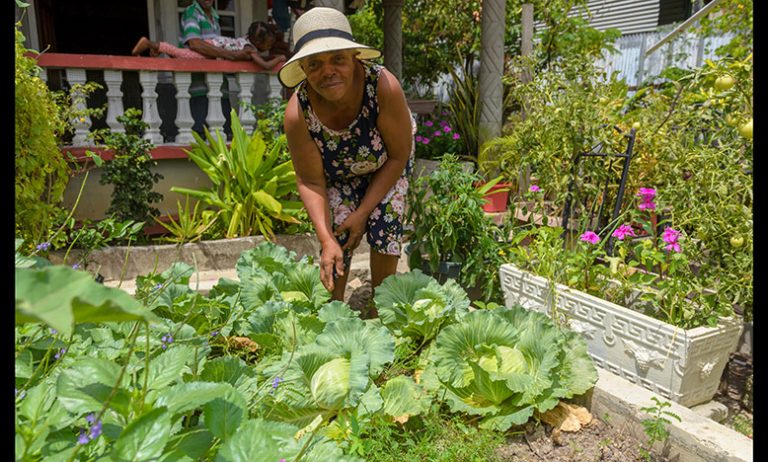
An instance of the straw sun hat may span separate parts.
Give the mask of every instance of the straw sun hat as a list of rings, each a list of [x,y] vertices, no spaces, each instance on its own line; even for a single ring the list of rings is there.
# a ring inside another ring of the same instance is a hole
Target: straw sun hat
[[[299,17],[294,24],[293,29],[294,47],[295,53],[279,70],[278,77],[281,83],[288,88],[293,88],[307,77],[299,64],[300,60],[311,55],[332,51],[351,49],[359,50],[358,59],[373,59],[382,56],[380,51],[368,46],[356,43],[353,38],[348,20],[344,14],[336,9],[324,7],[314,7]]]

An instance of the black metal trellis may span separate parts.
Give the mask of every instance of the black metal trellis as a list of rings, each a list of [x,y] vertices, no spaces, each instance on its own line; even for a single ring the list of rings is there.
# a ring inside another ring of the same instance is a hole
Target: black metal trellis
[[[607,177],[602,192],[602,198],[597,216],[597,224],[600,229],[610,223],[615,223],[620,213],[627,180],[635,140],[636,130],[632,127],[628,133],[623,132],[617,125],[611,127],[626,138],[626,149],[622,152],[606,152],[605,142],[600,141],[587,151],[577,154],[574,163],[564,206],[562,225],[565,234],[568,229],[568,222],[571,214],[574,198],[574,189],[581,159],[587,157],[612,157],[609,168],[613,167],[614,161],[618,159],[623,162],[623,166],[612,214],[610,220],[604,219],[605,208],[608,198],[608,191],[611,177]],[[607,255],[612,255],[613,243],[613,237],[609,236],[606,246]],[[592,210],[594,212],[594,202]],[[607,128],[608,124],[603,126]]]

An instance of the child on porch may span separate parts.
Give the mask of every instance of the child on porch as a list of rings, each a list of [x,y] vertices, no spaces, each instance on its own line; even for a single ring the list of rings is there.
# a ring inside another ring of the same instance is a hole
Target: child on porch
[[[270,69],[286,60],[286,56],[279,54],[272,56],[270,51],[275,41],[274,31],[264,21],[258,21],[251,23],[247,36],[235,38],[220,36],[204,40],[211,45],[231,51],[243,51],[236,54],[234,60],[252,60],[258,65],[266,69]],[[149,40],[146,36],[141,38],[132,50],[132,55],[137,56],[148,50],[151,56],[157,56],[162,53],[177,58],[206,59],[206,56],[187,48],[177,47],[162,41],[157,42]]]

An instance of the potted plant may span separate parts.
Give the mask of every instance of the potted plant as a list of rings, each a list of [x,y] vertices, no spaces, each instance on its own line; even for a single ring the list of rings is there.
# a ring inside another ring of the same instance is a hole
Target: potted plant
[[[514,246],[506,252],[512,262],[501,266],[501,282],[507,305],[520,304],[529,309],[543,312],[566,323],[585,337],[591,355],[601,367],[683,405],[691,406],[710,400],[717,391],[721,375],[730,355],[736,348],[742,328],[740,319],[734,315],[730,305],[718,293],[703,285],[692,269],[686,247],[694,247],[684,233],[666,223],[662,233],[655,224],[655,189],[643,188],[636,194],[640,199],[638,206],[623,215],[621,223],[600,231],[585,230],[576,240],[563,244],[561,227],[532,227],[520,233],[531,242],[525,247]],[[609,239],[616,243],[614,256],[600,244]]]
[[[469,294],[471,298],[501,299],[496,270],[501,261],[499,240],[495,237],[500,234],[500,230],[482,210],[483,198],[488,186],[476,187],[479,178],[476,174],[464,171],[455,155],[444,155],[438,169],[429,175],[416,179],[409,190],[407,219],[412,228],[409,235],[410,241],[408,248],[410,267],[420,269],[439,280],[454,278]]]

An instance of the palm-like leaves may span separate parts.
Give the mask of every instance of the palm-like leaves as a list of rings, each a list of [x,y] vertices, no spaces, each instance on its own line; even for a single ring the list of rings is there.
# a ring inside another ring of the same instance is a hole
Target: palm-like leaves
[[[258,130],[250,137],[242,127],[234,109],[231,113],[233,139],[228,147],[225,136],[217,131],[215,136],[205,130],[205,139],[193,132],[195,143],[190,150],[185,150],[189,157],[210,179],[213,184],[212,190],[198,190],[176,187],[171,188],[172,191],[187,194],[222,211],[221,216],[226,228],[226,237],[246,236],[259,233],[270,238],[274,238],[273,219],[298,224],[295,215],[302,206],[301,202],[287,199],[290,194],[296,191],[295,174],[291,160],[277,164],[281,152],[285,149],[285,136],[277,138],[269,151]]]

